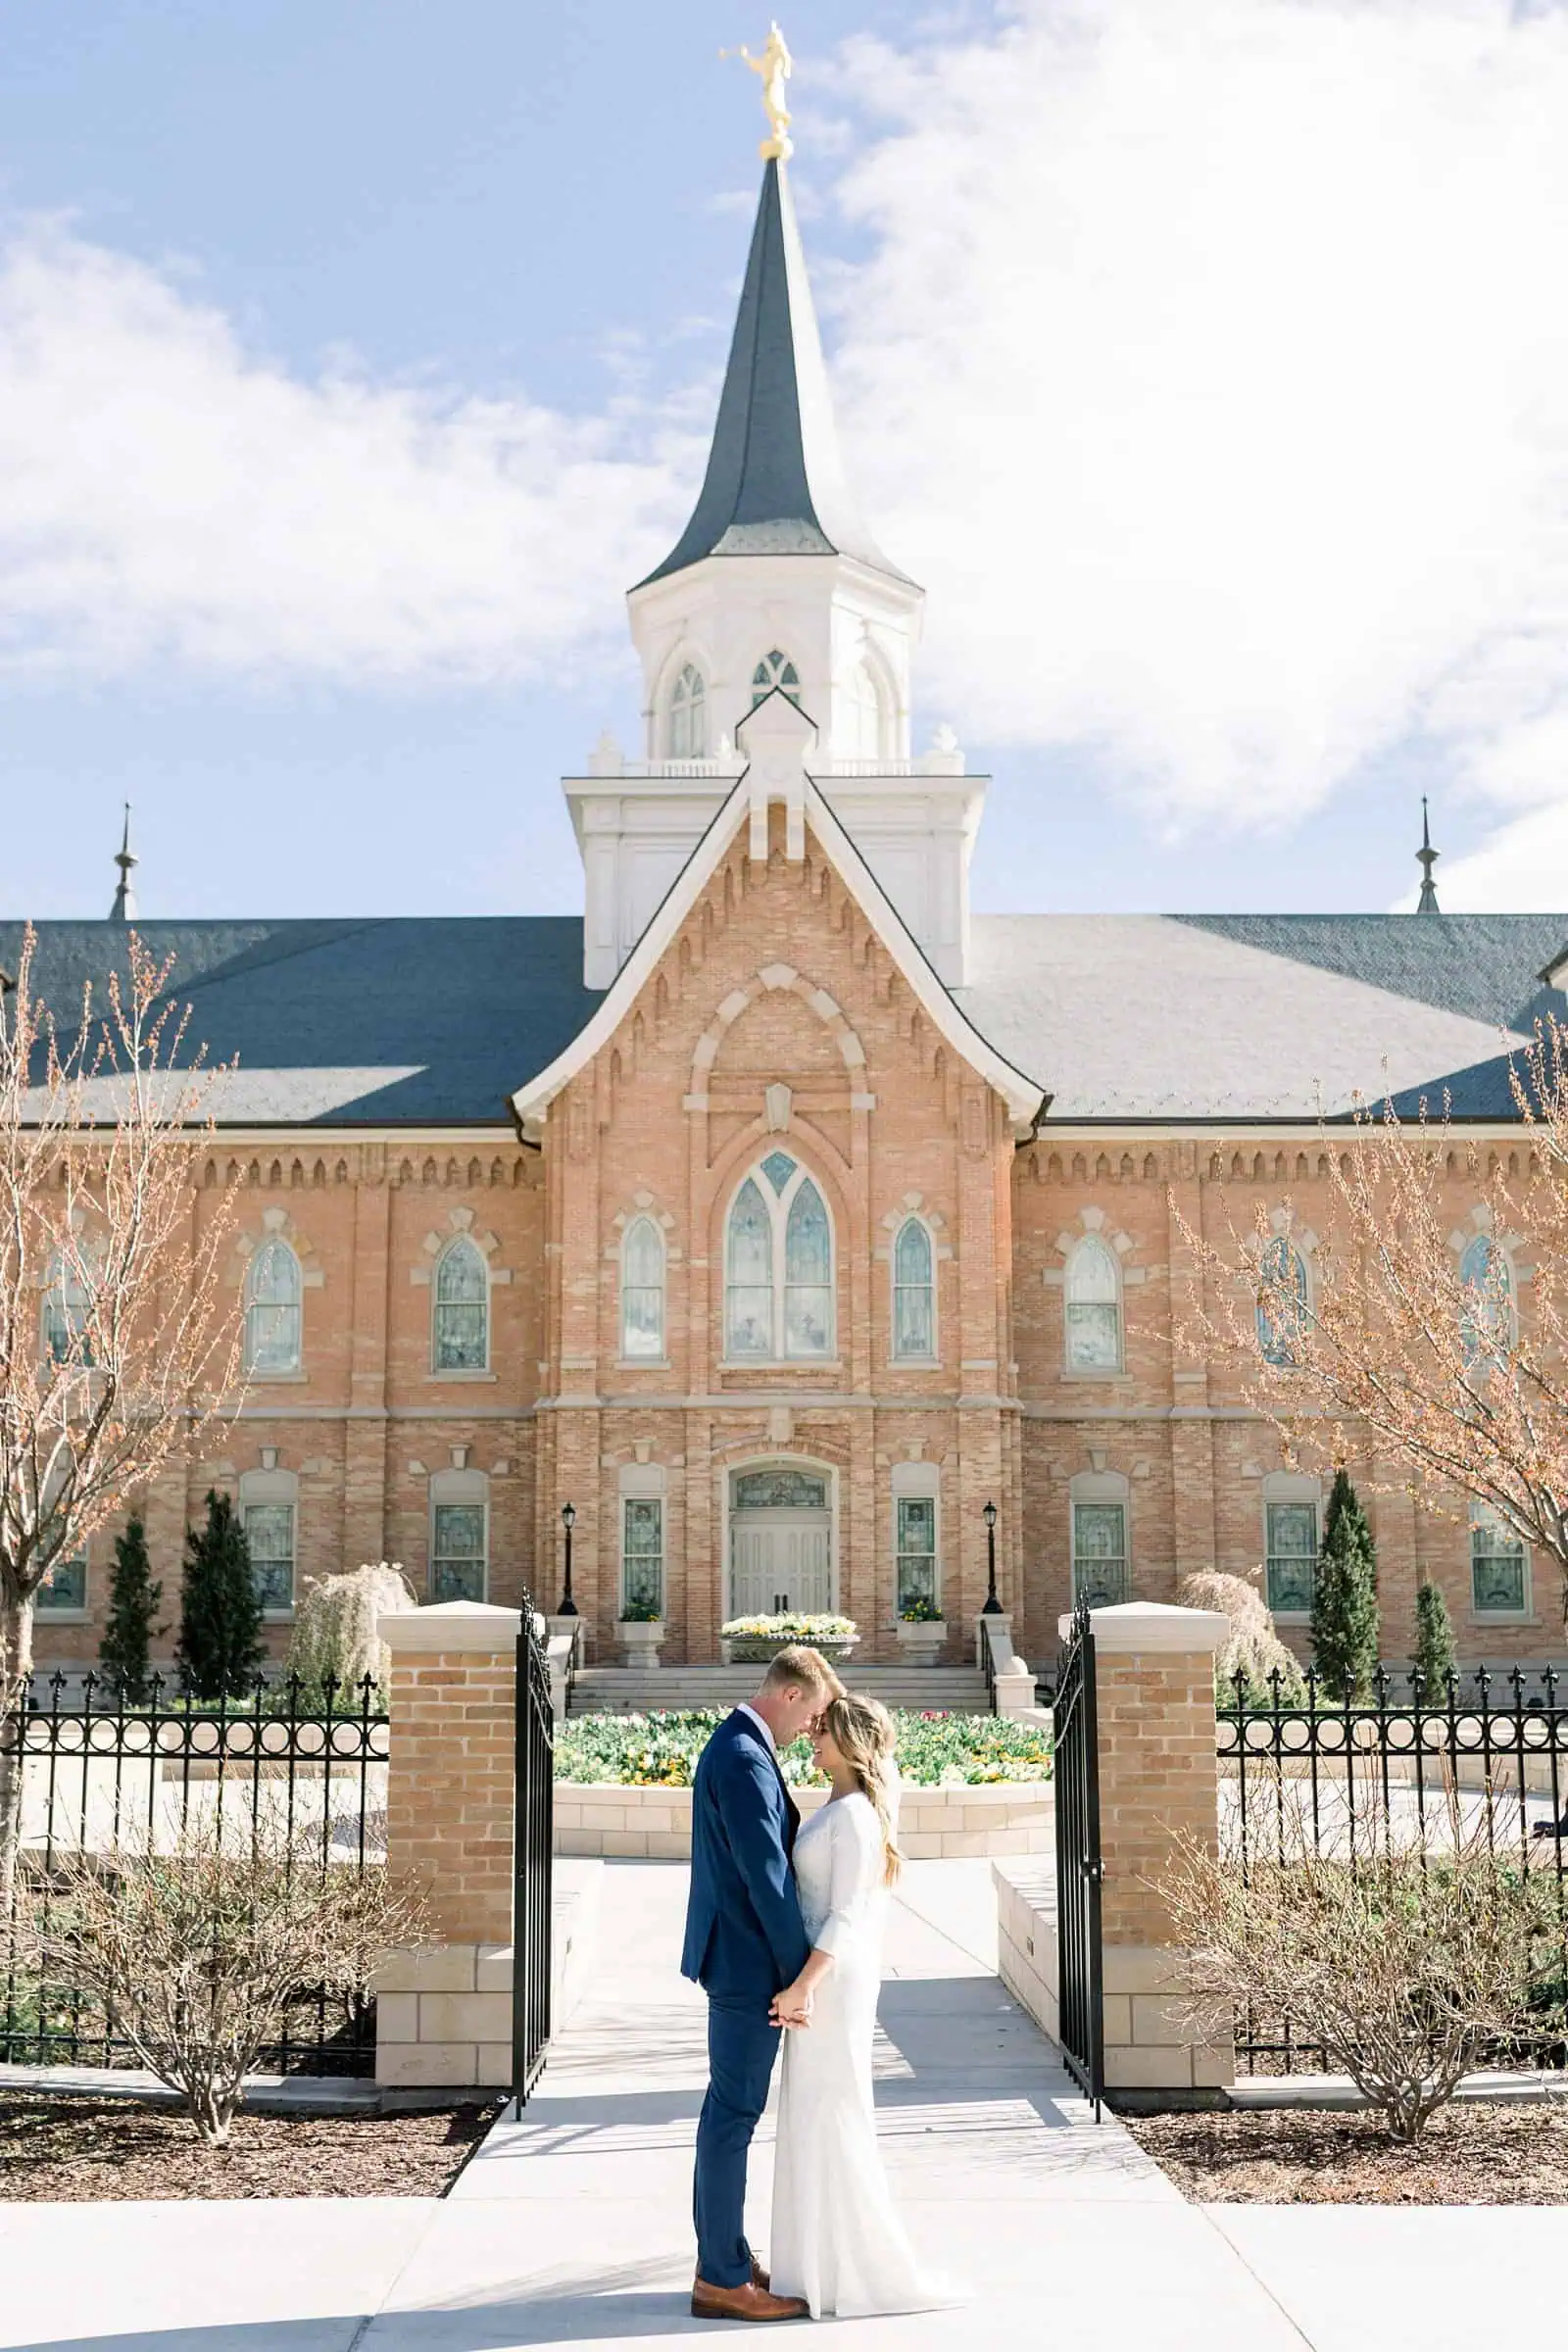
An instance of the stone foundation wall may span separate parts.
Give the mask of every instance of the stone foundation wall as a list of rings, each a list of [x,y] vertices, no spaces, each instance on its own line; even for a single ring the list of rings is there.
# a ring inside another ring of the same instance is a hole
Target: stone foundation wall
[[[989,1784],[977,1786],[906,1788],[901,1809],[899,1848],[907,1860],[1043,1854],[1053,1851],[1054,1792],[1050,1784]],[[555,1799],[556,1851],[566,1855],[680,1860],[691,1858],[691,1789],[559,1783]],[[827,1800],[828,1790],[805,1788],[794,1791],[803,1815],[809,1816]]]

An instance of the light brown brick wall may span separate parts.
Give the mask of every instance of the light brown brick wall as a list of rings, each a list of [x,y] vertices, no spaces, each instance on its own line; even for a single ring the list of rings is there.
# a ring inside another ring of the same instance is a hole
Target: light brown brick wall
[[[515,1663],[512,1650],[491,1654],[404,1652],[394,1656],[388,1781],[388,1869],[417,1878],[429,1896],[431,1936],[438,1944],[507,1944],[512,1937]]]

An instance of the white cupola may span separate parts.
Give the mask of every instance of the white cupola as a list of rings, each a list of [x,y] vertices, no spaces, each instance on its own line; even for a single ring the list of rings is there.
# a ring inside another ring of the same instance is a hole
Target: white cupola
[[[586,777],[564,781],[586,870],[585,983],[607,987],[745,764],[736,733],[752,709],[776,688],[798,704],[817,731],[811,772],[943,979],[956,986],[966,976],[968,860],[983,803],[985,779],[964,775],[962,757],[946,729],[923,760],[910,757],[910,674],[924,593],[883,556],[861,518],[843,476],[823,358],[784,162],[768,158],[707,472],[692,517],[670,555],[628,594],[629,620],[644,678],[644,758],[631,764],[602,738]]]

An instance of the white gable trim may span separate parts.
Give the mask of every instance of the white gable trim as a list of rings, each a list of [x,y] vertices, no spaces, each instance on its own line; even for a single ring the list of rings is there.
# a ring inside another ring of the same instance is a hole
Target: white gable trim
[[[808,822],[829,861],[892,956],[902,976],[940,1034],[1004,1100],[1016,1138],[1031,1134],[1043,1109],[1044,1090],[1010,1063],[976,1030],[945,988],[842,824],[805,768],[803,758],[791,779],[778,775],[776,761],[755,760],[739,777],[588,1022],[559,1057],[514,1093],[512,1105],[526,1137],[535,1142],[553,1100],[614,1035],[745,822],[751,822],[753,855],[765,854],[766,808],[777,800],[785,805],[791,858],[804,856],[804,820]],[[765,765],[774,771],[763,784],[756,771]],[[801,732],[815,735],[808,720]]]

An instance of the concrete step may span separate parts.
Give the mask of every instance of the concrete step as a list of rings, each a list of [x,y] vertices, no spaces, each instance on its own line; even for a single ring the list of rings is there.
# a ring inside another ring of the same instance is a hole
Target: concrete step
[[[730,1707],[751,1696],[760,1679],[757,1667],[740,1668],[676,1666],[649,1671],[599,1666],[579,1672],[573,1684],[570,1710],[573,1714]],[[851,1670],[851,1687],[892,1707],[942,1712],[986,1713],[989,1707],[984,1677],[974,1668],[866,1667]]]

